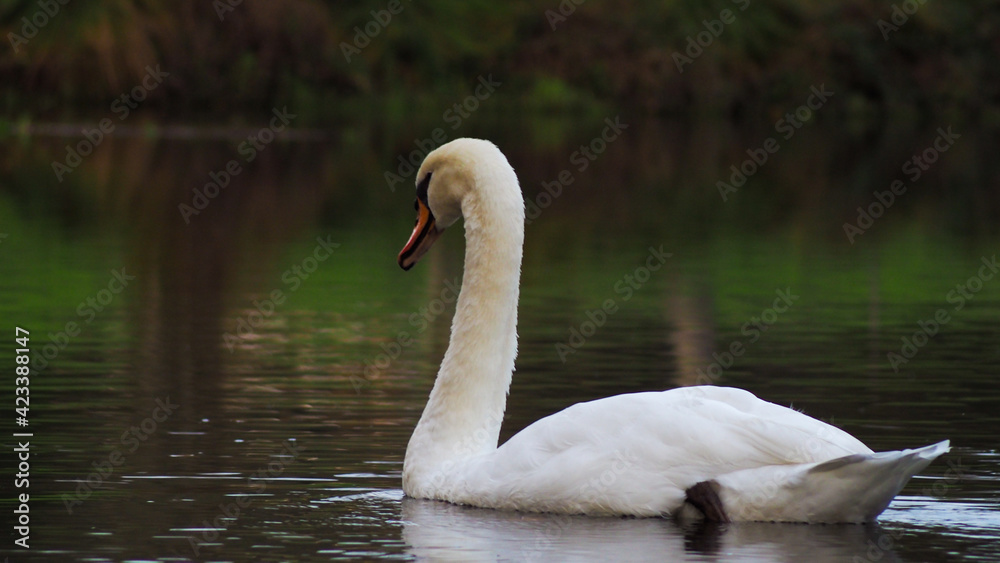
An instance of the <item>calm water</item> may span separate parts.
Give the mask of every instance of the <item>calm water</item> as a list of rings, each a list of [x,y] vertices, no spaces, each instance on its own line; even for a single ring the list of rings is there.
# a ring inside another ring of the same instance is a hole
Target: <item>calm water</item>
[[[31,381],[31,553],[37,560],[296,561],[387,558],[457,561],[724,560],[763,561],[935,561],[1000,559],[1000,385],[1000,280],[981,267],[999,252],[996,148],[970,131],[851,245],[842,227],[899,177],[904,160],[934,141],[934,128],[861,140],[807,127],[725,202],[714,185],[764,137],[755,133],[723,135],[711,127],[635,126],[582,171],[571,155],[602,131],[601,116],[527,130],[486,119],[460,132],[497,139],[517,169],[528,198],[545,206],[527,228],[520,315],[520,352],[502,437],[575,402],[621,393],[694,384],[702,373],[838,425],[878,450],[924,445],[950,437],[954,450],[914,479],[874,526],[735,525],[682,528],[671,521],[514,514],[405,499],[399,487],[403,454],[446,346],[453,304],[445,285],[460,282],[463,240],[455,227],[412,272],[401,272],[394,261],[412,226],[412,178],[392,192],[383,177],[428,129],[346,128],[321,141],[285,139],[268,146],[195,216],[178,208],[238,153],[238,139],[202,140],[120,138],[104,143],[60,184],[50,168],[72,139],[43,137],[7,143],[0,164],[0,314],[9,338],[1,354],[11,358],[15,325],[31,330],[31,349],[40,352]],[[542,185],[567,169],[572,180],[556,199],[537,198]],[[651,247],[673,255],[656,272],[642,272]],[[617,309],[594,327],[588,314],[610,298]],[[786,312],[769,310],[783,292],[793,296]],[[730,362],[723,354],[736,341],[747,351]],[[4,448],[10,453],[12,425],[5,421]],[[7,541],[2,553],[23,560]],[[4,493],[5,523],[14,507]],[[2,393],[14,403],[9,377]],[[939,309],[948,321],[932,328]],[[918,321],[936,334],[924,339]]]

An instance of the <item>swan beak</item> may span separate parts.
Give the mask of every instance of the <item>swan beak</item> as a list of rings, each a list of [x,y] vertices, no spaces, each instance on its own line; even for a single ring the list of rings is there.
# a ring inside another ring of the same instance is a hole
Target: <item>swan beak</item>
[[[405,270],[412,268],[434,243],[443,231],[437,229],[434,217],[428,206],[417,198],[416,205],[418,215],[415,227],[408,241],[401,251],[398,257],[398,264]]]

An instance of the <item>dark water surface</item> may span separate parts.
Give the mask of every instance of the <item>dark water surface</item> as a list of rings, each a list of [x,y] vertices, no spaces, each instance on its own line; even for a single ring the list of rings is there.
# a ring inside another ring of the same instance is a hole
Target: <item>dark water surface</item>
[[[752,524],[683,528],[670,521],[505,513],[402,498],[400,475],[404,451],[447,343],[453,300],[446,284],[461,283],[462,230],[454,227],[412,272],[403,273],[394,261],[412,226],[412,176],[391,191],[384,177],[413,146],[406,134],[348,128],[324,142],[286,140],[269,145],[253,162],[244,162],[235,140],[109,140],[60,183],[50,168],[73,139],[41,138],[6,143],[0,173],[0,319],[10,337],[1,354],[12,359],[14,326],[27,328],[37,355],[31,380],[31,520],[30,553],[38,560],[295,561],[390,558],[454,561],[936,561],[1000,559],[1000,384],[1000,280],[987,265],[999,252],[996,148],[971,131],[918,180],[909,181],[900,166],[934,140],[934,128],[858,141],[818,127],[805,129],[724,202],[715,186],[763,137],[751,133],[722,138],[712,129],[636,125],[582,171],[571,155],[601,132],[603,117],[522,132],[499,124],[461,132],[496,139],[518,170],[527,198],[541,207],[527,229],[520,310],[520,350],[502,440],[537,419],[579,401],[632,391],[663,389],[706,381],[739,387],[843,427],[877,450],[915,447],[950,438],[954,449],[913,480],[874,526],[827,526]],[[898,178],[910,186],[851,244],[842,228]],[[196,215],[178,209],[233,158],[243,170]],[[538,194],[565,169],[572,179],[554,199]],[[656,272],[642,271],[652,249],[673,254]],[[783,295],[792,303],[783,313],[770,310]],[[7,423],[3,449],[11,452],[13,426]],[[730,359],[725,353],[738,341],[746,353]],[[5,454],[5,488],[9,492],[11,455]],[[595,313],[608,299],[615,302],[611,315]],[[15,506],[4,492],[5,523]],[[12,377],[1,392],[13,402]]]

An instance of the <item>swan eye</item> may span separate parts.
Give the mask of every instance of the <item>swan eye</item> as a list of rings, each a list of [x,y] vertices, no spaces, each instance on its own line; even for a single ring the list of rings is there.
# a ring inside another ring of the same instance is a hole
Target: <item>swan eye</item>
[[[416,191],[416,195],[417,199],[425,203],[425,205],[428,204],[428,191],[430,180],[431,180],[432,172],[428,172],[426,176],[418,183]]]

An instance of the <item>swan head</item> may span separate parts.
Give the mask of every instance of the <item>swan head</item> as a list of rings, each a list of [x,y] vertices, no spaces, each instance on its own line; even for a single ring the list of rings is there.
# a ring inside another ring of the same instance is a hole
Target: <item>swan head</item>
[[[417,213],[416,224],[408,241],[399,254],[398,263],[405,270],[412,268],[440,236],[443,231],[463,216],[463,204],[469,196],[478,190],[481,179],[499,174],[513,178],[514,186],[518,184],[512,169],[504,156],[493,143],[481,139],[460,138],[440,146],[428,154],[417,173],[415,209]],[[523,202],[518,188],[516,194],[523,213]]]

